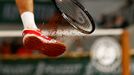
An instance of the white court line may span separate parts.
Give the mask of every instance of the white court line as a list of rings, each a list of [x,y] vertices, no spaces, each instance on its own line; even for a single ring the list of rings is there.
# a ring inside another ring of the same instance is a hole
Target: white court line
[[[123,29],[97,29],[91,34],[84,34],[76,30],[58,30],[56,34],[58,36],[64,36],[62,35],[67,36],[99,36],[103,35],[101,36],[106,35],[121,35],[123,33]],[[4,31],[0,31],[0,37],[21,37],[22,35],[22,31],[20,30],[10,30],[6,31],[2,30]],[[43,31],[43,33],[47,35],[48,33],[49,35],[48,31]]]

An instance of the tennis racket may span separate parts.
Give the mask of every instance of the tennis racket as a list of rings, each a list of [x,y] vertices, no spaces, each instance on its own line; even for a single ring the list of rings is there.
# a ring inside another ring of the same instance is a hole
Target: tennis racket
[[[54,3],[58,9],[61,13],[64,19],[67,20],[70,24],[71,25],[77,30],[85,34],[91,34],[95,29],[95,24],[92,17],[88,12],[83,6],[84,5],[80,4],[77,0],[53,0],[54,2]]]

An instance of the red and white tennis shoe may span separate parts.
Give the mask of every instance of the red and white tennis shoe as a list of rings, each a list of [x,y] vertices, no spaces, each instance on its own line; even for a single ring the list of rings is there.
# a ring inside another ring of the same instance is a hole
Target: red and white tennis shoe
[[[64,53],[65,51],[65,45],[62,43],[56,40],[42,34],[40,30],[24,30],[23,33],[23,42],[24,46],[28,49],[35,50],[40,50],[38,51],[48,56],[55,57],[60,55]]]

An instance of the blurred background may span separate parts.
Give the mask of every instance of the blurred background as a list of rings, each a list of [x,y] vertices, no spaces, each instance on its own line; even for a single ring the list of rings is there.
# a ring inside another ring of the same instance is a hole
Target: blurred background
[[[33,51],[25,49],[22,44],[22,38],[21,33],[23,29],[23,27],[21,19],[19,15],[19,13],[15,3],[15,0],[0,0],[0,75],[134,75],[134,19],[134,0],[78,0],[88,11],[92,16],[94,20],[96,25],[96,29],[94,33],[90,35],[85,36],[81,35],[76,35],[75,37],[75,34],[67,35],[65,34],[61,36],[52,36],[55,38],[62,41],[66,44],[67,48],[67,51],[62,56],[55,58],[50,58],[38,52],[33,50]],[[34,0],[35,6],[34,11],[36,23],[38,27],[42,30],[50,32],[49,35],[56,34],[54,35],[58,34],[57,30],[65,30],[66,26],[70,26],[71,27],[62,17],[58,12],[57,14],[57,10],[56,8],[51,0]],[[72,31],[67,31],[68,34]]]

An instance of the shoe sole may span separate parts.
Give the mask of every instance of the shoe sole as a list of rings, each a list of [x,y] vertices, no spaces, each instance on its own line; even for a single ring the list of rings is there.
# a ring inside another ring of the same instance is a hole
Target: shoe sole
[[[33,34],[28,34],[24,36],[23,41],[24,46],[28,49],[33,50],[37,50],[42,53],[48,56],[53,57],[54,57],[62,55],[65,51],[66,50],[64,44],[63,44],[59,42],[52,43],[48,42],[50,43],[46,42],[46,40],[43,41],[42,39],[44,39]]]

